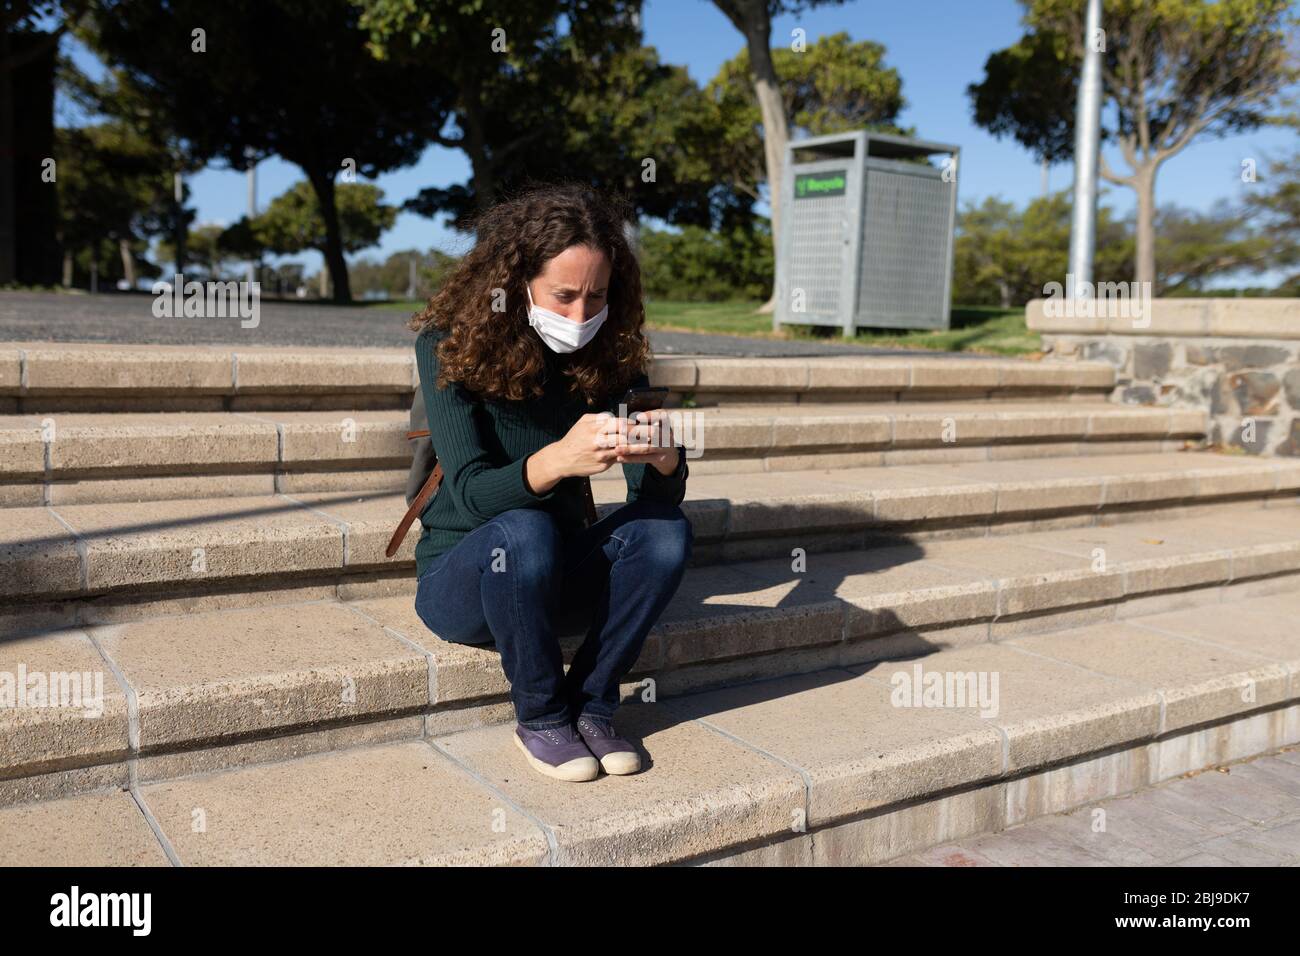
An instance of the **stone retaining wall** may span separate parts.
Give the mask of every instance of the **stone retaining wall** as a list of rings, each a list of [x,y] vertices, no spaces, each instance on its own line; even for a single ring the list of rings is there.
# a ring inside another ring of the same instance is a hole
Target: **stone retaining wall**
[[[1231,299],[1159,299],[1148,302],[1148,313],[1137,318],[1114,315],[1060,315],[1060,304],[1040,299],[1031,301],[1026,311],[1029,327],[1041,333],[1049,358],[1102,361],[1115,367],[1118,380],[1110,398],[1117,403],[1203,408],[1211,415],[1209,442],[1214,445],[1238,448],[1250,454],[1300,456],[1300,299]]]

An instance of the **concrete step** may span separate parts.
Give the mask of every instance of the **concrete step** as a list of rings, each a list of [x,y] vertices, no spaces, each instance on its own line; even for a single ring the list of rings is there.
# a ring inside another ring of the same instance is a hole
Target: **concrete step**
[[[116,345],[96,343],[0,343],[0,412],[111,411],[400,408],[409,406],[410,393],[419,382],[412,349],[247,348]],[[651,383],[672,387],[676,403],[688,398],[704,406],[724,400],[795,402],[910,398],[979,398],[1036,395],[1103,395],[1115,385],[1114,369],[1101,363],[1038,362],[959,355],[905,357],[841,356],[766,359],[660,355],[653,361]]]
[[[397,491],[404,488],[409,463],[408,416],[403,410],[352,410],[343,411],[92,413],[67,412],[0,417],[0,505],[12,507],[336,491]],[[777,471],[1174,450],[1204,435],[1205,413],[1193,410],[1120,406],[1099,402],[944,402],[728,405],[686,411],[674,426],[692,454],[691,475]],[[595,479],[622,484],[622,468],[613,468]]]
[[[85,719],[84,708],[0,708],[0,805],[134,779],[161,778],[394,735],[449,732],[511,720],[512,712],[496,649],[445,643],[418,621],[409,580],[402,591],[368,595],[343,589],[224,594],[135,605],[83,605],[62,625],[25,615],[26,630],[0,643],[0,674],[103,675],[96,720]],[[1300,593],[1300,507],[1156,522],[898,545],[869,551],[810,555],[802,567],[786,558],[691,569],[625,680],[624,695],[664,698],[771,677],[919,654],[929,649],[978,647],[1070,627],[1113,626],[1133,617],[1197,607],[1208,622],[1223,602]],[[570,617],[559,626],[566,661],[581,642],[586,622]],[[1231,639],[1246,641],[1258,631],[1239,618]],[[1126,654],[1116,658],[1124,668],[1143,667]]]
[[[511,740],[510,722],[450,731],[422,728],[414,717],[373,726],[369,732],[308,741],[283,738],[256,763],[234,767],[172,759],[168,778],[146,759],[89,792],[8,806],[0,812],[0,865],[675,865],[868,865],[1084,805],[1300,741],[1300,649],[1294,631],[1300,598],[1292,591],[1070,629],[958,645],[925,642],[806,673],[677,697],[630,701],[620,709],[616,725],[645,752],[640,774],[579,785],[550,780],[528,769]],[[153,720],[155,704],[168,703],[174,716],[194,694],[163,695],[141,686],[130,709],[117,699],[111,720],[76,720],[125,750],[128,718],[142,735],[174,727],[173,719]],[[156,660],[153,673],[191,679],[217,666],[216,647],[198,640],[192,669]],[[358,680],[358,700],[373,701],[374,681]],[[353,661],[333,655],[346,669],[373,649],[367,636]],[[393,650],[389,674],[407,674],[401,651]]]
[[[793,546],[816,552],[875,547],[899,535],[917,541],[940,537],[963,537],[1119,523],[1217,512],[1229,501],[1245,506],[1291,504],[1300,488],[1300,462],[1189,452],[1176,454],[1105,455],[1013,461],[984,461],[751,474],[691,474],[685,504],[696,532],[695,562],[700,565],[789,554]],[[592,485],[598,501],[622,501],[603,485]]]
[[[1032,460],[691,477],[684,507],[696,530],[695,565],[787,555],[797,547],[809,552],[875,547],[897,535],[1010,533],[1038,527],[1081,526],[1142,519],[1156,513],[1182,515],[1231,503],[1246,509],[1291,503],[1300,485],[1300,462],[1195,453]],[[407,506],[401,494],[337,492],[8,508],[0,515],[0,600],[27,605],[63,601],[62,613],[75,611],[72,602],[112,603],[161,595],[198,595],[279,587],[410,579],[417,530],[409,534],[395,558],[387,560],[383,550]],[[615,510],[626,498],[624,482],[593,482],[600,514]]]

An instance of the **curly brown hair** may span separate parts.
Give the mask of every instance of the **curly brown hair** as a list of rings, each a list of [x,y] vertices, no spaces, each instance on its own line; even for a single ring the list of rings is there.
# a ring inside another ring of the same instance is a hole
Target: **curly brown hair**
[[[482,398],[519,400],[543,395],[540,374],[544,366],[546,347],[529,325],[526,283],[541,274],[547,262],[575,244],[604,252],[611,265],[607,318],[596,336],[582,349],[566,354],[562,373],[571,378],[569,392],[581,391],[590,404],[604,400],[610,393],[620,392],[649,367],[652,352],[643,330],[645,320],[640,269],[622,227],[631,218],[627,201],[579,183],[534,185],[495,204],[475,220],[476,243],[425,307],[413,316],[408,327],[421,332],[435,327],[447,333],[438,345],[438,389],[454,380]],[[493,311],[493,304],[502,302],[504,292],[504,311]]]

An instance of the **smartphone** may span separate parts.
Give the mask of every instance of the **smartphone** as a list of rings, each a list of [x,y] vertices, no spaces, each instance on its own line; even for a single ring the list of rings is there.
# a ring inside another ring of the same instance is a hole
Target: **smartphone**
[[[661,409],[667,397],[670,390],[668,386],[652,386],[639,388],[630,388],[625,392],[620,404],[627,407],[627,417],[631,418],[635,413],[640,412]]]

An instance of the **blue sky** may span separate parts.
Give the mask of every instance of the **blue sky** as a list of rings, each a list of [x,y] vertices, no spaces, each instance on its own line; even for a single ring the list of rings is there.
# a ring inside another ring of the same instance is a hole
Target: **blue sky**
[[[813,10],[799,17],[783,17],[774,24],[773,45],[789,44],[792,30],[802,26],[810,42],[822,35],[845,31],[854,40],[872,40],[884,44],[887,64],[899,70],[906,105],[899,121],[923,138],[957,144],[962,150],[958,199],[980,201],[992,194],[1021,204],[1041,192],[1040,168],[1028,152],[1009,139],[998,141],[973,124],[965,86],[980,79],[987,55],[1012,43],[1020,36],[1020,6],[1013,0],[927,0],[923,3],[876,0],[851,0],[846,4]],[[1162,166],[1157,184],[1157,201],[1205,211],[1219,198],[1237,199],[1248,186],[1241,182],[1241,160],[1254,157],[1262,175],[1268,158],[1290,153],[1296,145],[1293,130],[1266,129],[1226,139],[1198,141]],[[709,0],[646,0],[643,17],[645,42],[656,48],[662,61],[684,65],[694,80],[704,83],[743,46],[743,38]],[[470,167],[461,152],[430,146],[416,165],[374,179],[391,203],[414,196],[422,187],[466,181]],[[213,168],[192,177],[189,183],[200,222],[233,222],[246,212],[247,204],[244,174]],[[468,240],[439,222],[404,212],[378,246],[362,255],[379,258],[398,249],[435,247],[462,253]],[[273,158],[258,166],[258,199],[261,206],[303,177],[296,167]],[[1123,214],[1133,208],[1132,190],[1109,186],[1101,201]],[[1067,162],[1050,169],[1049,187],[1055,191],[1070,186],[1073,171]],[[321,264],[318,254],[293,257],[313,270]],[[72,51],[83,69],[94,63],[84,51]],[[1106,154],[1112,168],[1123,169],[1122,160],[1109,149]],[[61,122],[70,115],[61,107]]]

